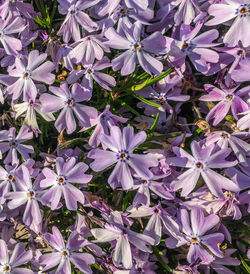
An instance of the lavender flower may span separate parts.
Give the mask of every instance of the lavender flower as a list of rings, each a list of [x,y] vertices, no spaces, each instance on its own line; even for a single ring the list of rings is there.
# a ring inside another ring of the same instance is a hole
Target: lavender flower
[[[0,79],[4,84],[8,85],[7,89],[7,93],[12,96],[12,100],[16,101],[21,95],[23,92],[23,98],[26,102],[30,99],[35,100],[37,93],[37,87],[33,80],[45,83],[50,85],[54,82],[55,76],[51,73],[55,68],[54,64],[49,61],[44,62],[47,57],[47,54],[43,53],[39,55],[39,52],[36,50],[32,50],[28,56],[27,65],[25,64],[26,62],[20,58],[16,58],[15,64],[16,68],[10,71],[8,76],[1,74]]]
[[[32,258],[32,254],[31,250],[27,251],[25,251],[25,246],[27,246],[23,243],[18,243],[16,244],[11,256],[9,254],[8,248],[5,241],[1,239],[0,240],[0,248],[1,252],[0,259],[0,271],[3,273],[16,273],[29,274],[33,274],[34,272],[26,267],[27,268],[21,267],[17,267],[19,266],[28,263]]]
[[[76,124],[73,113],[75,114],[78,119],[81,126],[90,127],[90,119],[95,119],[97,116],[97,111],[95,108],[79,104],[79,102],[86,101],[91,98],[91,92],[83,88],[77,83],[73,84],[71,91],[70,91],[66,82],[62,82],[59,87],[51,86],[49,88],[52,93],[56,95],[56,96],[48,94],[42,94],[40,97],[40,101],[42,104],[41,112],[55,112],[61,109],[62,110],[55,123],[55,126],[59,132],[66,128],[67,133],[70,134],[76,130]]]
[[[168,247],[172,248],[176,246],[178,247],[187,244],[190,246],[187,256],[188,263],[194,263],[199,258],[204,262],[213,262],[214,258],[213,254],[220,258],[223,258],[223,255],[218,246],[224,239],[224,235],[221,233],[214,233],[210,231],[213,228],[218,224],[220,220],[218,216],[213,214],[205,217],[201,209],[193,208],[191,212],[191,217],[189,220],[189,215],[186,209],[180,209],[181,232],[183,233],[183,237],[180,239],[175,239],[172,237],[168,238],[165,242]]]
[[[88,182],[92,179],[92,175],[90,175],[83,173],[89,168],[86,164],[81,162],[76,164],[76,160],[73,156],[66,163],[62,157],[57,157],[56,162],[56,173],[52,170],[48,168],[44,168],[42,172],[44,178],[40,180],[40,185],[42,188],[46,188],[41,197],[42,204],[49,205],[53,211],[58,207],[62,195],[62,193],[65,199],[66,207],[71,210],[77,210],[77,202],[84,204],[85,198],[83,192],[71,184],[79,184],[83,187],[86,187]]]
[[[44,238],[54,249],[52,253],[48,253],[44,254],[39,258],[39,263],[46,266],[42,268],[44,272],[45,271],[57,265],[58,265],[56,272],[57,273],[71,274],[71,263],[86,274],[91,274],[92,272],[88,265],[95,263],[95,259],[91,254],[79,252],[75,252],[82,248],[83,244],[83,240],[79,240],[78,237],[79,236],[77,232],[72,232],[69,237],[66,246],[62,236],[60,232],[57,227],[53,226],[52,229],[52,234],[48,233],[44,233]]]
[[[23,216],[23,221],[26,225],[30,226],[32,223],[33,227],[35,225],[39,225],[42,221],[42,217],[38,202],[40,199],[39,190],[40,190],[39,186],[35,183],[32,185],[31,179],[28,168],[26,166],[22,165],[21,170],[21,176],[20,173],[18,177],[19,182],[20,190],[19,190],[15,192],[9,192],[5,194],[4,198],[10,200],[12,200],[8,202],[8,208],[13,209],[20,207],[22,205],[26,204],[26,205]]]
[[[5,21],[1,19],[0,20],[0,41],[3,46],[5,51],[8,55],[12,55],[16,56],[21,49],[22,49],[22,45],[21,41],[13,36],[11,35],[14,34],[19,33],[24,30],[25,27],[21,19],[21,18],[18,17],[13,20],[10,16]]]
[[[221,195],[223,196],[223,189],[234,191],[238,191],[239,189],[237,185],[230,180],[216,172],[210,168],[221,168],[230,167],[236,165],[238,161],[226,161],[225,159],[231,152],[230,148],[220,150],[214,153],[213,152],[215,145],[213,144],[209,146],[202,147],[198,142],[194,141],[191,144],[191,149],[193,156],[192,156],[182,149],[183,148],[174,147],[173,150],[178,157],[170,158],[166,160],[168,164],[183,167],[190,168],[171,182],[171,188],[175,191],[182,188],[182,192],[181,195],[184,196],[188,195],[194,189],[197,182],[201,174],[208,187],[212,194],[218,197]]]
[[[210,111],[206,117],[207,122],[208,121],[214,118],[213,126],[215,126],[219,124],[227,114],[231,107],[232,114],[238,121],[238,113],[242,113],[243,112],[248,111],[249,107],[248,104],[240,97],[249,93],[249,87],[246,87],[241,89],[236,92],[235,91],[237,90],[238,86],[234,88],[230,89],[222,85],[221,86],[222,90],[212,85],[208,84],[207,84],[205,85],[204,86],[205,90],[209,93],[208,95],[204,95],[200,97],[201,102],[202,101],[219,101],[219,103],[214,107]]]
[[[97,24],[93,21],[91,19],[88,14],[84,12],[84,11],[98,3],[101,0],[88,1],[90,0],[79,0],[81,1],[73,0],[74,1],[68,0],[58,0],[59,4],[59,13],[63,14],[67,14],[65,19],[60,28],[57,34],[58,36],[63,35],[63,39],[66,44],[70,41],[71,37],[76,41],[77,41],[81,38],[80,35],[80,26],[85,30],[89,32],[93,31],[97,29]]]
[[[95,119],[91,120],[90,119],[91,127],[95,126],[95,129],[91,135],[89,139],[89,145],[93,147],[98,147],[101,141],[100,142],[100,137],[103,133],[104,134],[108,135],[109,133],[110,128],[114,126],[118,126],[118,122],[125,123],[126,123],[128,119],[112,114],[109,110],[111,105],[107,105],[102,113],[100,113],[98,117]],[[85,127],[79,132],[89,129]]]
[[[5,135],[2,139],[0,136],[0,149],[1,153],[5,153],[9,150],[8,154],[7,155],[4,160],[4,163],[7,164],[12,163],[12,165],[18,164],[19,161],[17,157],[17,152],[19,152],[23,158],[25,160],[30,159],[29,154],[35,153],[34,152],[34,150],[32,146],[28,145],[23,145],[22,143],[33,138],[33,134],[27,126],[22,126],[16,137],[15,136],[16,129],[14,128],[10,128],[7,134],[4,131]],[[8,142],[3,142],[3,141],[7,141]]]
[[[151,167],[159,165],[157,159],[152,156],[146,155],[134,154],[133,151],[136,147],[145,141],[146,137],[145,132],[140,132],[134,135],[134,129],[131,127],[125,127],[122,132],[119,127],[113,126],[110,130],[110,136],[104,134],[100,136],[101,143],[113,151],[106,151],[98,149],[94,149],[89,152],[88,157],[95,160],[95,161],[90,164],[90,167],[95,171],[100,171],[106,168],[115,163],[117,163],[115,167],[108,180],[108,182],[112,188],[116,188],[120,182],[123,189],[130,189],[133,185],[133,180],[129,166],[135,171],[137,175],[143,177],[141,178],[150,179],[153,175],[149,169]]]
[[[113,28],[109,28],[105,33],[105,36],[109,39],[105,44],[113,48],[118,49],[126,49],[126,51],[117,57],[112,60],[112,67],[114,71],[121,70],[121,75],[127,75],[133,72],[137,63],[148,73],[150,74],[152,73],[157,74],[161,73],[163,67],[162,63],[155,58],[150,55],[153,54],[158,54],[166,50],[166,43],[164,38],[160,32],[156,32],[152,34],[143,40],[140,39],[141,31],[141,27],[142,27],[140,22],[135,22],[130,29],[124,26],[123,30],[125,34],[124,36],[117,33]]]
[[[105,224],[104,229],[99,228],[91,229],[91,233],[98,239],[93,242],[99,242],[99,243],[116,241],[115,246],[114,252],[112,257],[114,265],[118,267],[122,264],[124,268],[128,269],[132,268],[132,259],[131,244],[140,250],[146,252],[152,252],[148,246],[149,245],[153,245],[154,242],[152,238],[146,235],[140,234],[128,229],[123,226],[122,219],[119,222],[111,224],[107,223]]]
[[[174,237],[178,238],[180,233],[179,232],[179,226],[172,216],[170,216],[166,210],[159,204],[159,205],[153,207],[143,206],[136,208],[129,209],[130,214],[129,217],[140,217],[151,216],[144,231],[144,234],[149,236],[153,238],[154,240],[154,244],[157,245],[159,244],[161,239],[162,233],[162,227],[167,230],[168,233]]]
[[[16,119],[20,116],[25,114],[24,124],[31,127],[33,131],[37,131],[40,132],[36,117],[36,112],[43,117],[46,121],[50,122],[55,120],[55,118],[52,113],[48,112],[41,112],[41,103],[37,100],[34,102],[31,100],[18,104],[14,104],[13,108],[16,112]]]
[[[245,34],[249,26],[249,20],[250,8],[249,1],[245,0],[231,0],[218,4],[213,4],[209,7],[208,12],[210,16],[214,16],[215,17],[204,24],[209,26],[218,25],[222,23],[232,22],[232,19],[235,19],[232,24],[230,28],[224,37],[223,42],[229,46],[232,47],[237,45],[240,40],[245,48],[250,45],[250,40],[249,36]]]
[[[104,58],[92,65],[85,65],[83,70],[78,70],[72,71],[67,79],[67,82],[71,84],[72,83],[76,82],[78,79],[84,75],[84,79],[83,77],[81,84],[90,90],[93,90],[93,80],[94,80],[102,87],[107,90],[111,91],[110,86],[114,87],[116,84],[114,77],[99,71],[111,66],[111,62],[110,64],[108,57],[104,57]]]

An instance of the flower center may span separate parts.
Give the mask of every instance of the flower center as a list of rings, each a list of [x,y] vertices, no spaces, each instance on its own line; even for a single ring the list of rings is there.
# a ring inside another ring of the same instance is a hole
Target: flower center
[[[140,43],[135,43],[134,46],[135,51],[136,50],[140,50],[142,46],[141,45]]]
[[[64,185],[66,180],[65,179],[63,176],[59,176],[57,179],[58,185]]]
[[[242,19],[242,17],[246,17],[250,12],[250,5],[248,4],[244,4],[240,5],[240,7],[236,9],[235,14],[240,16]]]
[[[232,101],[233,97],[234,96],[230,94],[226,96],[227,101]]]
[[[155,208],[154,211],[157,215],[160,215],[161,214],[161,210],[159,208]]]
[[[126,9],[121,9],[120,12],[121,14],[125,14],[126,13]]]
[[[203,169],[204,165],[200,162],[198,162],[197,164],[196,162],[196,167],[202,169]]]
[[[35,192],[32,190],[30,190],[27,194],[28,198],[31,199],[35,197]]]
[[[11,142],[11,146],[14,147],[16,146],[16,142],[12,141],[14,142]]]
[[[221,136],[223,139],[228,139],[228,134],[224,133],[222,133]]]
[[[67,104],[69,107],[72,107],[74,103],[75,102],[71,99],[68,99]]]
[[[145,185],[149,184],[148,183],[148,181],[146,180],[142,180],[142,183]]]
[[[127,150],[123,150],[119,151],[116,155],[117,156],[117,160],[121,160],[119,161],[124,162],[129,159],[129,155]]]
[[[191,237],[190,240],[191,243],[194,244],[199,244],[200,240],[198,237]]]
[[[61,254],[63,257],[69,257],[69,252],[67,250],[63,250]]]
[[[87,73],[92,74],[93,72],[93,70],[92,69],[88,69],[87,72]]]
[[[224,192],[224,197],[228,200],[230,200],[234,198],[234,194],[231,192],[228,191]]]
[[[9,181],[13,182],[12,181],[14,180],[14,176],[13,175],[9,175],[8,177]]]
[[[189,45],[187,44],[189,43],[184,42],[182,46],[183,51],[184,50],[187,49]]]
[[[23,77],[24,79],[28,79],[30,75],[28,72],[25,72],[23,75]]]
[[[4,274],[6,272],[10,272],[11,271],[11,267],[9,265],[5,265],[3,269]]]
[[[245,7],[244,7],[240,9],[240,13],[242,14],[246,14],[248,11],[249,10]]]

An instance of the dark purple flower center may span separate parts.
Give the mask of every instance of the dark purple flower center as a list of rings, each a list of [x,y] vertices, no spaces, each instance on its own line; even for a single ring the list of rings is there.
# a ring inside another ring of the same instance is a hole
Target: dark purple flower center
[[[127,150],[122,150],[118,151],[118,153],[116,154],[117,160],[120,160],[121,162],[125,162],[125,161],[130,159],[128,158],[130,158]]]
[[[142,183],[145,185],[149,184],[148,183],[148,181],[146,180],[142,180]]]
[[[63,257],[69,257],[69,251],[67,250],[63,250],[61,254]]]
[[[228,139],[228,134],[226,133],[222,133],[221,136],[223,139]]]
[[[233,95],[229,94],[226,96],[227,101],[232,101],[233,97]]]
[[[161,214],[161,210],[159,208],[155,208],[154,211],[157,215],[160,215]]]
[[[14,147],[16,146],[16,142],[14,140],[12,143],[11,141],[11,146]]]
[[[93,70],[92,69],[88,69],[87,72],[87,73],[92,74],[93,72]]]
[[[235,14],[240,16],[242,18],[243,16],[243,18],[250,14],[250,5],[248,4],[244,4],[240,5],[240,7],[236,9]]]
[[[11,269],[9,265],[5,265],[3,269],[4,272],[10,272]]]
[[[23,77],[24,79],[28,79],[30,75],[28,72],[25,72],[23,75]]]
[[[202,169],[203,169],[204,165],[200,162],[198,162],[197,164],[196,162],[196,167]]]
[[[235,196],[234,195],[232,192],[227,191],[225,192],[224,193],[224,197],[228,200],[230,200],[234,199]]]
[[[190,240],[191,243],[194,244],[199,244],[200,240],[198,237],[192,237]]]
[[[137,43],[134,44],[134,49],[136,50],[140,50],[142,46],[141,44],[137,42]]]
[[[187,49],[189,45],[187,44],[189,43],[184,42],[182,46],[183,51],[184,50]]]
[[[59,176],[57,179],[58,185],[64,185],[66,180],[65,179],[63,176]]]
[[[67,105],[70,107],[72,107],[74,104],[74,100],[72,99],[68,99],[67,101]]]
[[[128,11],[125,9],[121,9],[120,12],[120,14],[124,14]]]
[[[9,181],[11,181],[11,183],[14,179],[14,176],[10,174],[8,177]]]
[[[35,192],[32,190],[30,190],[27,194],[28,198],[31,199],[35,197]]]

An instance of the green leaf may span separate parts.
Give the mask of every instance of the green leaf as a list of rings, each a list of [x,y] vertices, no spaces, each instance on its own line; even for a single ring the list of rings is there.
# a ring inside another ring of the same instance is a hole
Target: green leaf
[[[250,273],[250,267],[249,266],[241,256],[240,255],[242,265],[243,265],[247,272],[245,273]]]
[[[153,124],[148,131],[148,135],[149,134],[155,131],[156,127],[158,126],[159,118],[159,112],[158,112],[155,119]]]
[[[134,114],[139,117],[141,117],[141,114],[134,109],[125,102],[123,102],[118,99],[115,101],[118,101],[121,105],[122,106],[123,106],[133,113]]]
[[[133,91],[137,91],[140,90],[145,87],[149,86],[159,81],[164,78],[169,74],[171,73],[173,69],[171,68],[168,69],[168,70],[157,76],[153,78],[151,77],[145,80],[144,82],[131,87],[132,92]]]
[[[159,108],[163,107],[161,105],[154,102],[148,100],[144,98],[139,95],[134,93],[133,96],[140,100],[141,101],[147,104],[155,107]]]

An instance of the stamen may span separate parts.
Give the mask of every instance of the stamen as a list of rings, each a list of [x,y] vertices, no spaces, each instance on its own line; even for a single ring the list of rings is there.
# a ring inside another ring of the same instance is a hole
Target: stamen
[[[126,9],[121,9],[120,12],[121,14],[125,14],[126,13]]]
[[[204,168],[202,167],[204,167],[202,163],[198,162],[197,164],[196,162],[196,167],[202,169]]]
[[[29,77],[29,73],[27,72],[26,71],[23,75],[23,78],[26,79]]]
[[[137,44],[134,44],[134,49],[136,50],[140,50],[141,49],[141,45],[139,43],[135,43]]]
[[[8,177],[9,181],[13,181],[14,180],[14,176],[13,175],[9,175]]]
[[[71,99],[68,99],[67,103],[69,107],[72,107],[74,103],[75,102]]]
[[[65,182],[65,178],[61,176],[61,177],[58,178],[58,182],[59,184],[63,184]]]
[[[188,43],[184,42],[182,46],[182,48],[183,50],[188,48]]]
[[[231,101],[233,97],[234,96],[230,94],[226,96],[226,99],[229,101]]]

